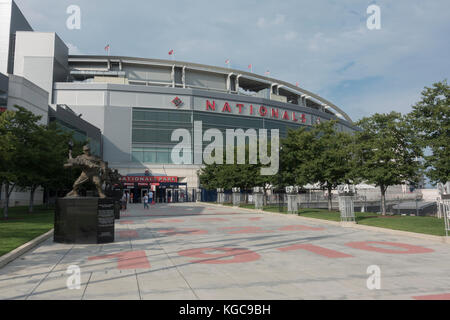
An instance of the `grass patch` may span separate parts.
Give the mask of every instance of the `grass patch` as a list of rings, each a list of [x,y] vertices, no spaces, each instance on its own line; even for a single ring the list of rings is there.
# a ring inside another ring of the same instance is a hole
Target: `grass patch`
[[[396,230],[412,232],[432,235],[441,236],[445,236],[445,225],[444,220],[433,217],[409,216],[391,215],[384,216],[374,213],[366,213],[356,212],[355,214],[357,224],[378,227]],[[335,221],[340,221],[340,212],[331,212],[326,210],[316,209],[301,209],[299,212],[300,216]]]
[[[5,254],[52,229],[54,224],[54,209],[41,206],[35,206],[34,210],[35,212],[31,214],[27,213],[28,207],[15,207],[9,208],[7,221],[3,219],[3,209],[0,210],[0,256]]]
[[[409,216],[379,216],[375,218],[364,218],[359,220],[358,224],[391,229],[405,231],[434,235],[439,236],[445,236],[445,226],[444,219],[440,219],[433,217]]]
[[[440,236],[445,236],[445,226],[444,219],[440,219],[433,217],[407,216],[393,215],[382,216],[381,214],[365,212],[367,213],[355,212],[356,220],[358,224],[396,230],[412,232]],[[298,212],[300,216],[339,222],[341,221],[339,211],[329,211],[325,209],[300,209]],[[287,213],[287,207],[275,205],[268,205],[263,208],[264,211],[282,213]],[[243,204],[239,207],[252,209],[254,208],[254,204]]]

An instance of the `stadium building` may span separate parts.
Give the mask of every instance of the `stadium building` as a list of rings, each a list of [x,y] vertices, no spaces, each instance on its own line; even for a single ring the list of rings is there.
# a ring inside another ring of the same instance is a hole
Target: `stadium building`
[[[101,139],[96,139],[95,148],[108,163],[126,177],[124,181],[138,199],[147,188],[155,189],[159,201],[173,201],[189,195],[191,191],[199,187],[197,171],[201,168],[200,164],[173,164],[171,158],[171,150],[179,141],[171,141],[171,134],[176,129],[184,128],[193,133],[194,122],[202,121],[203,132],[209,128],[226,129],[280,129],[280,137],[285,136],[288,128],[308,127],[323,121],[338,120],[338,130],[347,131],[355,130],[352,120],[343,110],[318,95],[284,81],[244,71],[187,62],[119,56],[89,55],[69,55],[67,45],[54,33],[34,32],[13,1],[0,0],[3,20],[0,25],[0,71],[23,87],[35,86],[40,95],[41,106],[29,106],[36,112],[51,117],[61,108],[69,110],[101,131]],[[67,122],[70,117],[65,118],[66,127],[77,126]],[[16,96],[26,91],[14,90]],[[5,107],[11,108],[9,101]],[[7,6],[9,14],[5,14]]]

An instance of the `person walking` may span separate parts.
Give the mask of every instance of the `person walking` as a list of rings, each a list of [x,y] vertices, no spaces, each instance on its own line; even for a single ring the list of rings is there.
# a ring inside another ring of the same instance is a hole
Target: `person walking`
[[[144,209],[149,209],[148,202],[149,202],[149,198],[147,194],[148,193],[144,193],[143,201],[144,203]]]
[[[127,196],[126,192],[124,192],[122,197],[121,200],[122,206],[122,210],[125,211],[127,207]]]
[[[153,193],[151,190],[149,193],[149,203],[152,204],[153,202]]]

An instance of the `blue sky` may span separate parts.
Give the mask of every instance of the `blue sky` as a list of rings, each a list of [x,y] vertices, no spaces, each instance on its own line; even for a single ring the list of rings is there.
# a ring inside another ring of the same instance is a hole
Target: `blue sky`
[[[355,120],[376,113],[395,111],[407,113],[418,99],[424,87],[448,78],[450,73],[450,0],[394,0],[366,1],[362,0],[270,1],[243,0],[239,1],[193,0],[188,1],[122,0],[15,0],[36,31],[55,31],[69,45],[72,54],[104,54],[105,44],[111,44],[110,54],[142,57],[167,59],[169,50],[174,48],[177,60],[220,66],[225,66],[225,60],[230,59],[232,68],[246,70],[249,64],[253,64],[253,72],[262,74],[269,69],[272,77],[287,81],[318,94],[342,108]],[[369,30],[366,25],[367,7],[376,3],[381,9],[381,30]],[[69,30],[65,24],[69,16],[66,11],[69,5],[78,5],[81,10],[81,30]]]

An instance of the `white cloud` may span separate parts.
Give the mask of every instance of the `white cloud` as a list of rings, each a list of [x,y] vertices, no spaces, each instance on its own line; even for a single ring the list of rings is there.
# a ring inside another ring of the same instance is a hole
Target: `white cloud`
[[[259,17],[261,18],[258,18],[257,25],[260,29],[261,28],[265,27],[266,23],[265,19],[263,17]]]
[[[294,40],[297,36],[297,33],[293,31],[291,31],[287,32],[284,36],[285,40],[290,41]]]
[[[283,24],[285,21],[285,15],[280,14],[276,14],[272,21],[271,20],[267,21],[266,18],[262,17],[259,17],[257,21],[257,25],[259,28],[263,28],[269,25],[276,26]]]
[[[79,48],[73,44],[71,43],[66,43],[66,44],[69,49],[69,54],[72,55],[81,55],[83,54]]]
[[[277,25],[279,25],[285,22],[285,16],[281,14],[277,14],[272,24]]]

